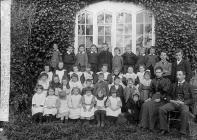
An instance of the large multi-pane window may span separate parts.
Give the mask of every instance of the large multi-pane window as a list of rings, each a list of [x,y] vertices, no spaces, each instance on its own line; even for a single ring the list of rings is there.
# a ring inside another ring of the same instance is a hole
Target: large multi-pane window
[[[111,35],[112,31],[111,33],[112,27],[112,14],[104,12],[100,13],[99,13],[97,17],[97,21],[98,35],[98,46],[100,46],[104,43],[107,43],[109,46],[111,50],[111,39],[112,33]]]
[[[92,14],[88,12],[84,12],[84,13],[78,15],[78,45],[85,44],[85,45],[88,50],[93,43],[93,16]]]
[[[139,49],[143,47],[147,48],[151,46],[152,46],[152,25],[153,27],[152,22],[152,13],[146,11],[144,12],[138,13],[136,17],[136,49]]]
[[[112,53],[115,47],[120,47],[122,54],[127,46],[131,47],[132,50],[135,54],[140,48],[145,47],[147,48],[154,45],[155,40],[154,33],[154,21],[152,13],[150,11],[146,10],[142,7],[127,3],[115,2],[104,1],[90,5],[77,13],[76,23],[75,38],[75,50],[77,50],[78,46],[82,44],[86,44],[85,45],[88,50],[92,44],[96,44],[100,50],[103,43],[108,43],[109,49]]]
[[[128,13],[122,12],[123,13],[118,13],[117,17],[116,18],[116,47],[120,47],[122,51],[120,52],[123,52],[125,47],[127,46],[132,47],[132,15]]]

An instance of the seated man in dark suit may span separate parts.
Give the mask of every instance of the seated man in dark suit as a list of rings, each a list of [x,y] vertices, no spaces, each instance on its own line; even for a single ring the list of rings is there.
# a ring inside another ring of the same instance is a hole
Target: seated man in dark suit
[[[179,48],[176,52],[176,61],[172,63],[172,69],[171,73],[172,79],[172,83],[173,83],[177,82],[177,78],[176,75],[177,71],[184,71],[185,73],[185,77],[186,75],[185,79],[188,83],[189,82],[191,78],[191,69],[190,62],[187,62],[189,61],[183,59],[183,51],[180,49]]]
[[[172,91],[172,96],[171,94],[172,99],[166,104],[159,108],[159,115],[161,134],[169,133],[168,132],[167,117],[167,113],[170,111],[176,110],[180,110],[180,114],[181,124],[180,133],[186,135],[186,130],[188,126],[188,121],[191,114],[189,111],[189,106],[191,106],[193,102],[192,95],[192,91],[191,86],[185,79],[186,76],[184,71],[177,71],[177,76],[178,82],[173,84]]]

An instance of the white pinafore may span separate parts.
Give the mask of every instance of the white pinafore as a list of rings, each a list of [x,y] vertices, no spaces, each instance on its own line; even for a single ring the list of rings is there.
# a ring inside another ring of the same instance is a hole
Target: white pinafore
[[[82,106],[81,111],[81,117],[89,118],[90,117],[94,116],[94,107],[90,110],[92,111],[88,111],[91,106],[92,101],[94,96],[92,95],[89,96],[85,95],[84,96],[85,102],[86,112]]]
[[[119,108],[119,109],[115,111],[111,110],[108,106],[106,110],[106,114],[107,116],[111,116],[118,117],[121,113],[121,108]],[[109,97],[110,105],[112,108],[117,108],[118,104],[118,102],[120,102],[121,101],[119,97],[114,98],[114,97],[111,96]]]

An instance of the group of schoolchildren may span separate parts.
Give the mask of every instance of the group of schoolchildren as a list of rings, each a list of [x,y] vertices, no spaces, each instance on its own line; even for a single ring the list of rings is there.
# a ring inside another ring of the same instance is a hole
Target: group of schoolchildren
[[[36,91],[32,99],[32,118],[34,122],[43,122],[43,120],[50,122],[58,119],[63,122],[70,120],[87,120],[91,123],[95,119],[97,127],[103,127],[107,118],[112,123],[116,124],[119,116],[123,114],[129,122],[139,123],[141,107],[144,101],[146,101],[149,97],[149,93],[151,80],[154,76],[154,71],[155,67],[158,63],[159,59],[155,52],[155,48],[150,48],[150,54],[146,55],[144,49],[141,50],[139,56],[137,56],[132,52],[130,47],[125,47],[125,52],[122,56],[119,48],[114,48],[114,56],[108,50],[108,44],[103,44],[103,50],[98,54],[96,45],[92,45],[89,53],[87,53],[84,45],[79,45],[78,52],[75,56],[73,47],[69,46],[66,53],[63,56],[58,49],[57,44],[53,44],[53,53],[50,64],[46,64],[38,79],[37,85],[35,89]],[[166,70],[166,74],[171,72]]]

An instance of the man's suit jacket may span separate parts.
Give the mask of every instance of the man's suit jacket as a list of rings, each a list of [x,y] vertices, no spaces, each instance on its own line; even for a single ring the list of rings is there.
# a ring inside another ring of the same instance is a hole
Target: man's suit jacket
[[[177,65],[177,61],[173,62],[172,65],[172,69],[171,74],[172,78],[172,82],[175,83],[177,80],[176,75],[178,70],[179,71],[180,70],[185,72],[186,74],[186,78],[185,78],[187,82],[189,82],[191,78],[191,68],[190,64],[187,60],[183,60],[178,64]]]
[[[193,93],[191,92],[193,92],[191,84],[189,84],[186,80],[182,85],[183,92],[184,96],[183,94],[184,98],[184,103],[187,105],[192,105],[193,103]],[[172,93],[171,91],[172,96],[171,94],[172,99],[176,100],[178,96],[177,94],[178,82],[177,82],[173,84],[172,87]]]

